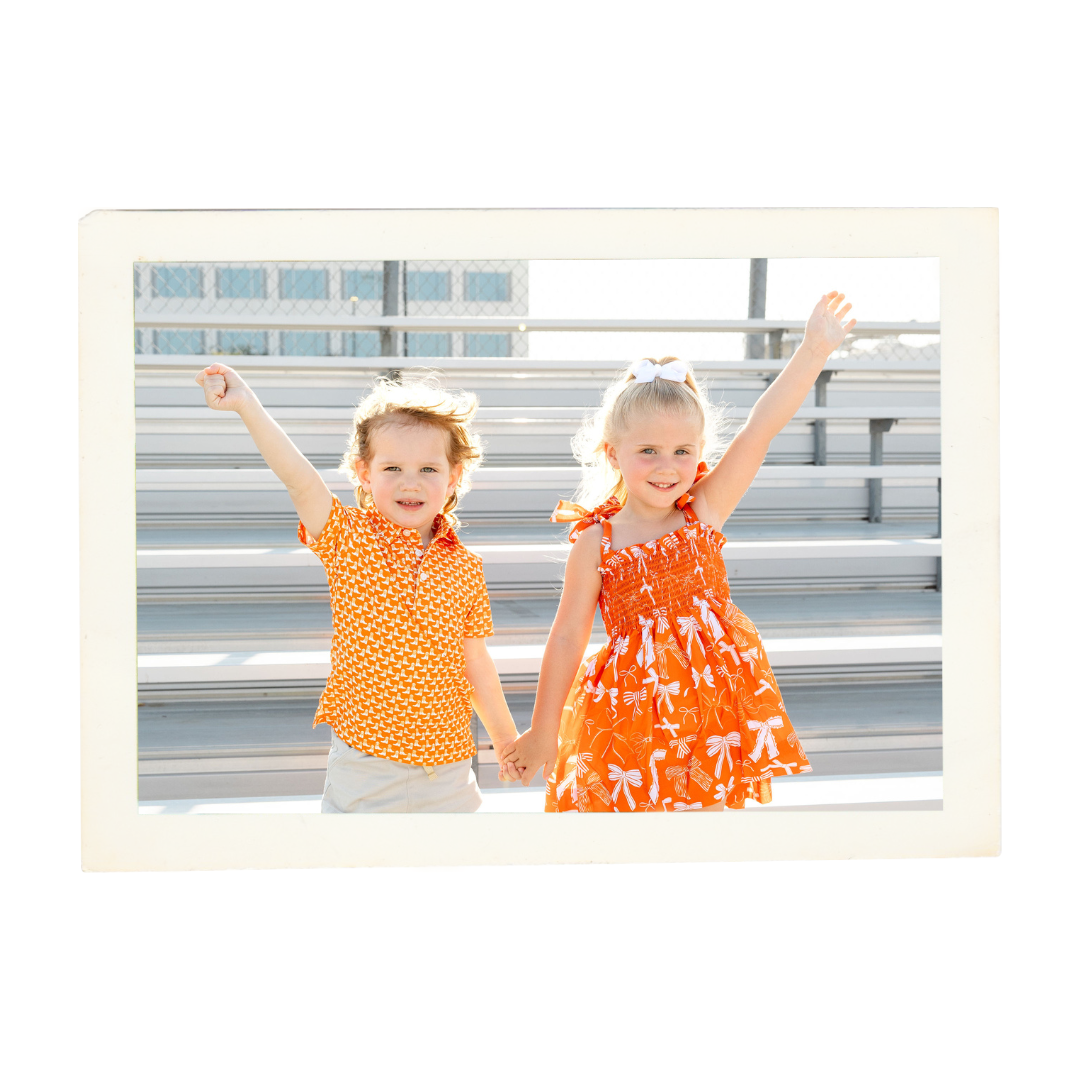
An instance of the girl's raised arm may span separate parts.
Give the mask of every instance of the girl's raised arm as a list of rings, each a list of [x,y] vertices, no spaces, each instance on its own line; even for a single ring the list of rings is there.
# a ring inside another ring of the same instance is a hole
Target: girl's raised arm
[[[803,341],[782,371],[756,402],[743,427],[733,439],[719,463],[692,489],[695,495],[703,498],[705,505],[698,512],[711,524],[719,528],[735,508],[756,476],[772,440],[792,418],[804,401],[829,357],[857,323],[853,318],[845,325],[842,318],[852,309],[850,304],[841,305],[845,295],[834,291],[822,296],[807,321]]]
[[[266,463],[285,486],[304,526],[313,539],[317,539],[326,525],[332,505],[332,496],[321,476],[266,411],[254,393],[234,370],[222,364],[216,363],[207,367],[196,376],[196,380],[203,389],[207,405],[212,409],[235,412],[240,415]]]

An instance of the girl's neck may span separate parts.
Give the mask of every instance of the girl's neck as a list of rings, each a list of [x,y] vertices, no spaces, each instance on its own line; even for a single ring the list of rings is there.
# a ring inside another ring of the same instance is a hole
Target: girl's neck
[[[627,500],[619,514],[624,520],[639,523],[644,526],[658,526],[666,522],[673,515],[683,516],[673,501],[669,506],[659,508],[647,505],[636,499],[629,494]]]
[[[641,504],[633,505],[628,501],[624,508],[611,518],[613,551],[635,545],[646,544],[659,539],[682,526],[686,516],[673,504],[667,509],[645,506],[643,514]]]

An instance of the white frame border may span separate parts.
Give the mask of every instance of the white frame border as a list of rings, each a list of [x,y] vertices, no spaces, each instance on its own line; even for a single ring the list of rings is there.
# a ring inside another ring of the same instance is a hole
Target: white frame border
[[[995,855],[1000,845],[998,223],[995,209],[618,209],[566,210],[98,211],[80,221],[80,354],[79,377],[82,802],[82,860],[87,870],[268,868],[414,865],[679,862]],[[364,259],[567,259],[875,257],[938,257],[940,270],[942,365],[944,810],[618,815],[483,814],[479,815],[141,815],[138,811],[133,307],[132,266],[134,262],[343,261]]]

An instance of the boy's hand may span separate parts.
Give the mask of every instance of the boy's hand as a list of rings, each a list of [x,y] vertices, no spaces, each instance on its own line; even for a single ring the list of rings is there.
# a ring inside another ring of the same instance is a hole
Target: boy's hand
[[[254,395],[247,385],[234,370],[224,364],[214,363],[207,367],[196,376],[196,381],[203,389],[207,406],[216,410],[239,412],[245,404],[254,399]]]
[[[508,772],[511,767],[515,767],[524,786],[528,786],[538,769],[543,769],[543,776],[547,777],[555,767],[558,749],[557,736],[543,741],[530,729],[518,737],[500,760]]]
[[[503,781],[517,781],[521,775],[516,765],[512,763],[508,764],[504,761],[504,757],[515,745],[515,739],[498,740],[493,737],[492,742],[499,764],[498,780]]]
[[[806,325],[803,343],[813,354],[824,361],[843,341],[846,336],[856,326],[856,319],[851,319],[845,326],[842,319],[851,309],[850,303],[838,308],[844,298],[844,294],[832,291],[821,298],[808,319]]]

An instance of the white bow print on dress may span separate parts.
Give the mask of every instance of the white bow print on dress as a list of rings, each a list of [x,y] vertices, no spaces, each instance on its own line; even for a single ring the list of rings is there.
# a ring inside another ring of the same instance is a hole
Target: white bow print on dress
[[[630,636],[615,637],[611,645],[610,654],[613,658],[613,674],[617,679],[618,671],[617,673],[618,658],[627,652],[630,642]]]
[[[752,732],[756,732],[756,743],[749,757],[755,762],[760,758],[763,750],[767,751],[769,759],[775,759],[778,755],[778,749],[772,731],[783,727],[783,718],[776,716],[763,721],[747,719],[747,726]]]
[[[722,767],[726,762],[729,767],[733,769],[733,761],[730,748],[734,746],[737,747],[741,745],[741,733],[736,731],[725,735],[717,735],[709,736],[706,741],[707,752],[709,756],[719,755],[714,773],[717,779],[721,778]]]
[[[659,778],[656,765],[657,760],[663,760],[666,756],[666,749],[654,749],[649,760],[649,767],[652,779],[649,790],[649,800],[650,804],[654,804],[658,796],[659,790]]]
[[[705,665],[700,674],[695,667],[690,669],[694,684],[696,690],[702,680],[711,688],[714,688],[714,677],[711,667]]]
[[[621,790],[631,810],[637,807],[630,790],[631,786],[638,787],[642,786],[642,777],[639,769],[624,770],[617,766],[608,764],[609,781],[615,781],[615,786],[612,793],[613,809],[617,809],[616,804]]]
[[[740,652],[740,656],[743,662],[749,663],[753,673],[754,669],[754,664],[759,658],[758,648],[756,646]]]
[[[707,598],[700,598],[693,594],[691,603],[699,609],[699,615],[702,625],[708,628],[716,639],[724,639],[725,635],[723,629],[711,608]]]
[[[643,668],[651,668],[655,662],[655,656],[652,632],[654,621],[638,616],[639,625],[642,633],[642,644],[636,654],[636,663]]]
[[[623,702],[628,705],[631,704],[635,705],[634,712],[635,720],[640,711],[640,705],[644,703],[647,696],[647,691],[645,687],[635,690],[626,689],[623,694]]]
[[[618,688],[614,687],[606,688],[599,685],[595,687],[593,699],[594,703],[599,703],[606,697],[610,696],[611,709],[614,709],[618,702]]]
[[[657,709],[662,705],[666,707],[669,713],[674,713],[674,708],[672,701],[672,697],[678,697],[680,689],[680,684],[677,680],[666,684],[658,680],[655,686],[655,693],[658,704]]]
[[[638,382],[651,382],[658,378],[674,382],[685,382],[690,369],[685,361],[677,361],[664,365],[656,364],[646,358],[634,364],[630,370],[630,374]]]

